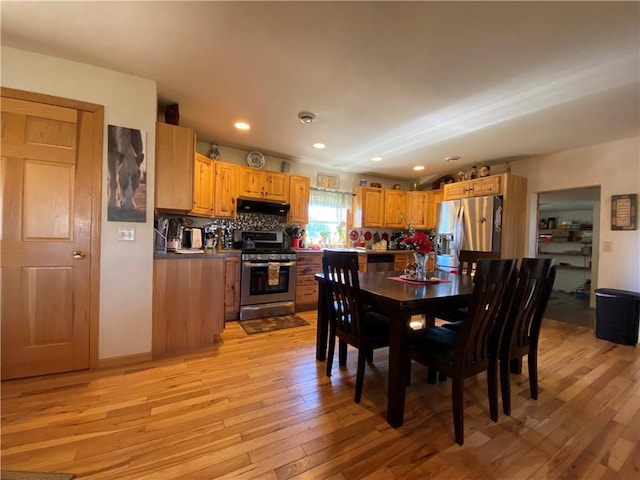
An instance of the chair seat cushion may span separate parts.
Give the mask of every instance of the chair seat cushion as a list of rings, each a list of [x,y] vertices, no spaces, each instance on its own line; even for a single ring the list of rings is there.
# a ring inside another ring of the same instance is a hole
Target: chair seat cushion
[[[366,325],[366,329],[367,335],[371,337],[382,338],[388,338],[389,334],[390,326],[390,319],[383,315],[370,311],[365,313]]]
[[[448,323],[442,325],[442,329],[443,328],[457,332],[459,332],[462,328],[464,322],[462,321],[457,321]]]
[[[411,347],[432,356],[438,357],[448,361],[453,360],[459,337],[458,333],[453,330],[441,327],[434,327],[432,328],[413,331],[410,338]]]

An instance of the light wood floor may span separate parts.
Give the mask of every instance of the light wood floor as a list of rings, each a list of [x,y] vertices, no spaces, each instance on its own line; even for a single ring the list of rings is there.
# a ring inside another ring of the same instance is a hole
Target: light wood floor
[[[333,378],[324,376],[325,363],[315,361],[315,312],[301,315],[312,325],[248,337],[236,322],[230,322],[219,346],[189,356],[134,366],[2,382],[1,461],[4,469],[75,473],[79,479],[289,479],[519,479],[566,478],[571,479],[640,478],[640,357],[637,348],[622,346],[596,339],[591,329],[547,320],[542,331],[539,372],[541,393],[538,401],[529,400],[527,375],[513,376],[513,416],[501,416],[496,424],[489,419],[484,375],[465,381],[465,447],[460,447],[454,441],[449,382],[427,385],[425,368],[414,363],[412,385],[408,388],[405,425],[394,431],[385,421],[386,350],[375,351],[374,368],[367,367],[362,404],[353,403],[355,355],[351,350],[346,370],[335,365]]]

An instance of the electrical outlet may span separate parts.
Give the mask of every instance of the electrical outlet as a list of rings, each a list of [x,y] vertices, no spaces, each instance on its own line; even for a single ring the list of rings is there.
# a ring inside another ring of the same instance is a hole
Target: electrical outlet
[[[117,232],[117,240],[120,241],[134,241],[135,239],[135,228],[133,227],[118,227]]]
[[[611,252],[612,250],[612,242],[610,241],[604,241],[603,244],[603,252]]]

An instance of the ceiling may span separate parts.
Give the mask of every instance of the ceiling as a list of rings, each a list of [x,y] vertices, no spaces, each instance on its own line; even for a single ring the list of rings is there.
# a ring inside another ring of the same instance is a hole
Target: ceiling
[[[198,140],[256,150],[338,171],[425,181],[478,164],[500,165],[510,160],[635,136],[640,133],[640,2],[91,2],[17,2],[1,1],[1,45],[69,59],[150,79],[157,82],[159,105],[178,103],[181,125],[195,129]],[[310,125],[297,120],[300,111],[312,111],[318,118]],[[243,119],[252,125],[248,132],[237,131],[232,124]],[[314,141],[326,143],[324,151],[312,148]],[[444,162],[449,156],[461,156],[457,162]],[[412,171],[413,165],[424,165],[423,172]]]

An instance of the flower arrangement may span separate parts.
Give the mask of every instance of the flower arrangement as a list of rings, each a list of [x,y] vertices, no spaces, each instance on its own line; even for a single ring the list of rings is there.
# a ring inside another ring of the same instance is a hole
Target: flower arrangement
[[[410,250],[414,250],[418,253],[430,253],[433,249],[433,241],[424,233],[420,232],[416,232],[411,235],[403,239],[402,242],[406,245],[406,249]]]

